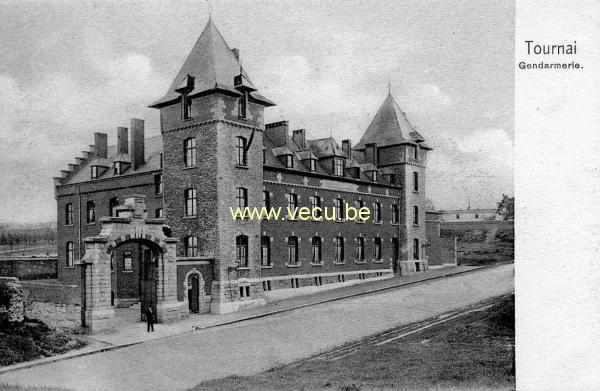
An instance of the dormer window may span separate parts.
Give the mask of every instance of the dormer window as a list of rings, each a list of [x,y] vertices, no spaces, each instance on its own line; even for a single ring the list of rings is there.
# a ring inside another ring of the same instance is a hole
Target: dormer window
[[[114,162],[114,174],[116,175],[120,175],[124,173],[127,168],[126,163],[127,162],[116,161],[118,162]]]
[[[285,155],[285,167],[288,168],[294,168],[293,159],[293,155]]]
[[[99,166],[91,166],[91,179],[97,179],[99,176],[101,171]]]
[[[372,181],[377,181],[378,177],[378,172],[376,170],[372,170],[371,172],[370,170],[370,176]]]
[[[343,176],[344,169],[345,163],[344,159],[335,157],[337,158],[334,158],[333,173],[333,175],[339,176]]]
[[[311,172],[316,172],[316,160],[314,159],[310,159],[309,162],[309,168]]]

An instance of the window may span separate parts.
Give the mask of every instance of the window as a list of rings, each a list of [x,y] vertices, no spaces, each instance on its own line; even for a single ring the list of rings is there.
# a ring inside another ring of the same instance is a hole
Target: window
[[[321,262],[321,238],[319,237],[313,237],[312,240],[312,263],[316,264],[320,264]]]
[[[479,217],[479,215],[477,214],[475,214],[475,218],[478,219]]]
[[[185,216],[188,217],[192,217],[196,216],[197,201],[196,196],[196,189],[192,188],[184,190],[185,208]]]
[[[188,257],[196,257],[197,255],[198,243],[198,238],[194,236],[189,236],[184,238],[184,244],[185,256]]]
[[[266,291],[271,291],[271,281],[269,280],[267,280],[262,282],[263,290]]]
[[[246,155],[247,140],[243,137],[237,137],[237,143],[236,147],[237,153],[237,164],[242,166],[246,166],[247,164],[247,153]]]
[[[371,172],[371,177],[372,181],[377,181],[378,176],[378,172],[374,170],[372,171]]]
[[[97,179],[99,176],[99,167],[97,166],[91,166],[91,179]]]
[[[413,209],[413,223],[414,225],[418,225],[419,223],[419,210],[418,206],[414,206]]]
[[[340,158],[334,158],[333,174],[337,176],[343,176],[345,162],[344,159]]]
[[[159,208],[155,210],[155,218],[163,218],[163,209],[161,208]]]
[[[336,198],[334,201],[334,206],[335,216],[336,220],[340,221],[342,220],[343,206],[344,202],[343,199],[339,198]]]
[[[390,184],[395,185],[397,182],[397,175],[393,173],[391,174],[389,174],[389,176]]]
[[[294,236],[290,236],[288,239],[288,264],[291,265],[296,265],[298,262],[298,238]]]
[[[344,241],[343,237],[335,237],[335,262],[338,263],[343,263],[344,261]]]
[[[315,277],[314,278],[314,285],[316,286],[320,286],[324,283],[322,283],[322,278],[321,276],[317,276]]]
[[[73,213],[73,207],[72,203],[67,203],[65,206],[65,224],[68,225],[72,225],[74,224]]]
[[[155,195],[161,195],[163,192],[163,178],[162,174],[155,174],[154,177],[154,187]]]
[[[248,267],[248,237],[244,235],[240,235],[236,237],[236,259],[238,267]]]
[[[239,187],[241,188],[237,188],[237,197],[236,195],[238,207],[241,209],[247,207],[248,199],[247,193],[247,189],[245,188]]]
[[[184,141],[184,158],[185,166],[187,167],[191,167],[196,165],[196,139],[194,138],[189,138]]]
[[[243,96],[239,98],[238,103],[238,107],[239,117],[242,118],[246,118],[247,116],[247,107],[248,93],[244,90],[243,95]]]
[[[74,267],[74,247],[73,242],[67,242],[66,245],[66,267]]]
[[[418,145],[415,145],[413,148],[414,159],[417,160],[418,160],[418,149],[419,149]]]
[[[420,251],[419,246],[419,239],[415,238],[414,240],[413,238],[413,259],[415,260],[419,260],[419,255]]]
[[[321,218],[322,212],[320,209],[321,207],[321,198],[318,196],[310,196],[309,199],[311,211],[311,215],[313,215],[318,218]],[[319,211],[314,209],[319,208]]]
[[[290,193],[286,193],[286,198],[287,206],[292,212],[298,205],[298,198],[296,194]]]
[[[416,192],[420,191],[419,190],[419,179],[418,174],[417,172],[413,172],[413,190]]]
[[[262,236],[261,239],[261,266],[271,266],[270,253],[270,237],[268,236]]]
[[[124,263],[123,270],[126,271],[131,271],[133,270],[132,263],[133,257],[132,252],[127,251],[123,253],[123,265]]]
[[[382,259],[382,242],[381,238],[377,237],[378,238],[374,238],[374,259],[377,261],[381,261]]]
[[[361,262],[365,260],[364,249],[364,238],[360,237],[359,236],[356,240],[356,261]]]
[[[114,173],[115,175],[119,175],[123,173],[124,171],[124,166],[123,162],[117,161],[119,162],[114,162]]]
[[[160,164],[160,168],[163,168],[163,157],[164,159],[163,153],[160,153],[159,155],[159,159],[160,163],[158,164]]]
[[[240,298],[246,298],[250,297],[250,286],[246,285],[247,286],[240,286],[239,289]]]
[[[92,224],[95,223],[96,219],[95,212],[95,202],[93,201],[89,201],[87,202],[86,211],[87,211],[86,216],[86,220],[88,224]]]
[[[309,168],[311,172],[316,172],[316,160],[314,159],[310,159],[309,162]]]
[[[391,223],[394,224],[398,224],[399,220],[399,209],[397,204],[392,204],[392,219]]]
[[[381,223],[382,221],[382,211],[381,204],[378,202],[377,201],[374,205],[374,209],[373,216],[374,223]]]
[[[398,261],[400,252],[399,253],[400,248],[399,243],[399,239],[397,238],[392,238],[392,255],[393,261]]]
[[[292,168],[294,167],[293,162],[293,156],[291,155],[285,155],[285,167],[288,168]]]
[[[263,206],[268,210],[270,207],[270,194],[267,190],[263,191]]]
[[[187,119],[191,118],[192,104],[192,99],[187,96],[187,94],[183,94],[182,97],[182,115],[183,119]]]
[[[456,214],[456,219],[460,219],[460,215],[458,214]]]
[[[109,202],[109,215],[112,217],[117,217],[117,212],[116,208],[117,208],[119,204],[118,202],[118,198],[111,198]]]
[[[345,275],[338,275],[338,282],[345,282]]]
[[[362,200],[358,200],[354,203],[356,204],[356,209],[360,212],[360,209],[364,207],[364,201]],[[358,223],[364,223],[364,221],[361,217],[360,219],[360,213],[359,212],[356,221]]]
[[[293,278],[289,281],[291,281],[291,287],[294,288],[298,288],[300,287],[299,283],[299,279],[297,278]]]

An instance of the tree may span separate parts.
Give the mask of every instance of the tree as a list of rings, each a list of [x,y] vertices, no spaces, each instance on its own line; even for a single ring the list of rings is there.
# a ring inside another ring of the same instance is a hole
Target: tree
[[[503,194],[502,198],[500,202],[498,202],[497,211],[498,215],[503,216],[503,220],[514,220],[514,197],[509,197]]]
[[[428,196],[425,201],[425,209],[428,211],[435,211],[436,209],[434,204],[432,200],[431,200]]]

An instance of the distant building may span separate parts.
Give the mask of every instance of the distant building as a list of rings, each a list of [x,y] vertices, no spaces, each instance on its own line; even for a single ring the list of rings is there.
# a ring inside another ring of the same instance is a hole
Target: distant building
[[[447,222],[467,222],[497,220],[503,220],[502,216],[498,214],[496,209],[468,209],[454,210],[441,210],[441,217],[442,221]]]

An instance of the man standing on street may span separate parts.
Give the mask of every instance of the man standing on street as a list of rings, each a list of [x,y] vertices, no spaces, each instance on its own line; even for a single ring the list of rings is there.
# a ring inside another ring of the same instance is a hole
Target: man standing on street
[[[151,332],[150,331],[154,332],[154,314],[151,305],[147,305],[145,313],[147,324],[147,332]]]

